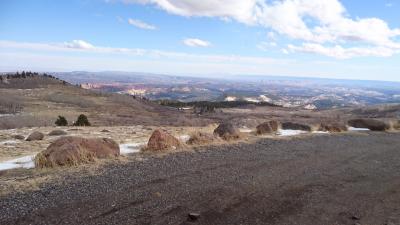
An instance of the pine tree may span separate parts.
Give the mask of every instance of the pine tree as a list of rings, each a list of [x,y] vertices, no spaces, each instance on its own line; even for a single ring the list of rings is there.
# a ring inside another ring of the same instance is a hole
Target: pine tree
[[[79,115],[77,119],[74,123],[73,125],[76,126],[89,126],[91,125],[86,115],[82,114],[80,115]]]
[[[61,116],[58,116],[58,118],[55,122],[56,125],[59,126],[68,126],[68,123],[65,117]]]

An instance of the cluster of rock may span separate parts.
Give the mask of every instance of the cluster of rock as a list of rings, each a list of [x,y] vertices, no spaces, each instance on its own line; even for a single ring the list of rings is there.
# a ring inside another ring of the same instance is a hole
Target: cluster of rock
[[[29,134],[27,138],[26,138],[22,135],[17,134],[12,136],[13,138],[18,140],[33,141],[38,141],[43,140],[45,136],[45,134],[41,133],[43,132],[35,131],[30,134]],[[69,134],[65,131],[61,130],[53,130],[46,135],[50,136],[60,136]]]

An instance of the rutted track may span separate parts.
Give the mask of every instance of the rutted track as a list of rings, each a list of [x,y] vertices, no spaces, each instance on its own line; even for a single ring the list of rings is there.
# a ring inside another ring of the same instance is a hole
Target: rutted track
[[[104,173],[83,179],[79,177],[69,177],[59,183],[45,185],[38,191],[11,194],[0,198],[0,224],[173,224],[354,224],[358,223],[374,225],[387,224],[400,224],[400,134],[390,133],[326,135],[288,140],[261,140],[254,144],[240,144],[202,148],[193,153],[185,152],[168,155],[162,158],[150,157],[146,160],[108,166]],[[198,212],[202,215],[196,223],[187,221],[188,212]]]

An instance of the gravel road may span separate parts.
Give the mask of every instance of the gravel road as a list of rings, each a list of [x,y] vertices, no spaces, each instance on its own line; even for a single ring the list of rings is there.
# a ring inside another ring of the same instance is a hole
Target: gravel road
[[[217,225],[226,224],[333,225],[337,224],[388,225],[400,225],[400,133],[366,133],[357,134],[324,135],[286,140],[278,140],[264,139],[252,144],[243,143],[231,145],[199,148],[194,152],[183,152],[160,157],[148,157],[142,161],[131,161],[125,164],[108,165],[104,173],[84,178],[78,177],[66,177],[64,181],[45,185],[40,190],[23,193],[13,193],[0,198],[0,224],[160,224],[202,224]],[[188,218],[188,213],[199,213],[199,217],[192,220]]]

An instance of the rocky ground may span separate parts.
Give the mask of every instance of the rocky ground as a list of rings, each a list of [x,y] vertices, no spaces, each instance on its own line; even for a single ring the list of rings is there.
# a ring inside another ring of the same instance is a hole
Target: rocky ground
[[[363,132],[328,135],[317,135],[278,139],[261,139],[253,143],[240,143],[196,148],[193,150],[164,155],[147,155],[139,154],[128,157],[122,161],[109,162],[101,166],[93,173],[88,170],[60,170],[61,176],[50,181],[41,183],[36,190],[6,193],[0,196],[0,224],[209,224],[311,224],[364,224],[369,225],[400,224],[400,133],[386,133]],[[12,173],[2,174],[1,181],[19,178],[25,183],[38,178],[36,174],[26,177]],[[49,172],[38,172],[41,176]],[[194,213],[191,220],[188,213]]]

